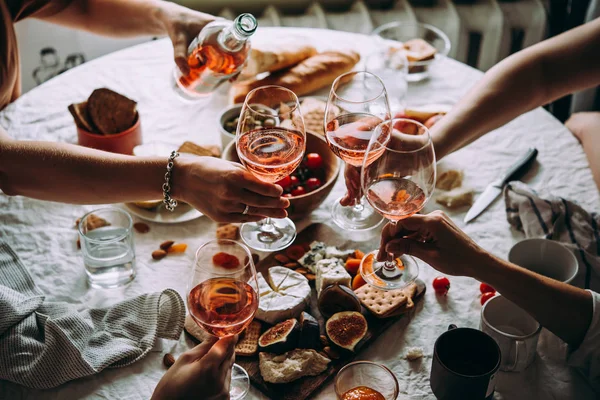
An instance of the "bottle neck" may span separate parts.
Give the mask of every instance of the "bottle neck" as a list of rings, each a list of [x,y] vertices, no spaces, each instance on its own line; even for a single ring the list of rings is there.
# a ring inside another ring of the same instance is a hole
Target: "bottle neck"
[[[242,14],[235,19],[233,23],[222,31],[219,36],[219,42],[224,48],[230,51],[236,51],[242,48],[250,37],[253,35],[257,27],[257,20],[250,14]]]

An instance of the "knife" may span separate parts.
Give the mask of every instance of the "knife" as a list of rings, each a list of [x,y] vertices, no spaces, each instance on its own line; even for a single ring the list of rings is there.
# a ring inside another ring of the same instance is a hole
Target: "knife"
[[[512,165],[502,178],[488,185],[484,191],[469,210],[464,219],[464,223],[468,223],[474,219],[486,209],[502,192],[504,187],[508,182],[525,173],[529,168],[537,156],[538,150],[534,148],[530,148],[514,165]]]

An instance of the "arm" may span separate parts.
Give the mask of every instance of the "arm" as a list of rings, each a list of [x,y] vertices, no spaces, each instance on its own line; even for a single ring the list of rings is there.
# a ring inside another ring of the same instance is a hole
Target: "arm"
[[[21,141],[12,140],[0,127],[0,189],[7,195],[21,195],[46,200],[84,204],[98,204],[161,199],[167,158],[155,157],[135,157],[104,152],[64,143]],[[287,216],[284,208],[289,206],[289,200],[281,198],[282,190],[279,186],[260,181],[239,165],[211,157],[182,156],[176,159],[172,179],[172,197],[190,204],[211,218],[220,222],[259,221],[265,216],[280,218]],[[249,215],[242,215],[246,205],[250,206]]]
[[[598,85],[600,81],[600,17],[586,24],[523,50],[507,58],[489,70],[479,82],[467,93],[447,116],[439,121],[432,129],[432,134],[438,159],[463,147],[486,133],[503,125],[522,114],[573,92]]]
[[[387,251],[397,254],[411,254],[423,260],[439,271],[451,275],[469,276],[493,286],[504,296],[532,315],[538,322],[572,346],[577,347],[581,344],[592,322],[593,306],[592,297],[589,292],[545,277],[495,257],[481,248],[457,227],[452,222],[447,216],[440,212],[434,212],[427,215],[415,215],[400,222],[395,226],[388,224],[383,230],[380,255]]]

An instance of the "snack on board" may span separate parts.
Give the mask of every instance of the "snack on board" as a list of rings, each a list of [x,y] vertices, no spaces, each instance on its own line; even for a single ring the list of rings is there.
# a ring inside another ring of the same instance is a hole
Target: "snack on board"
[[[460,187],[462,185],[463,175],[462,171],[454,170],[448,170],[444,172],[437,178],[435,188],[447,191]]]
[[[305,95],[322,88],[330,85],[338,76],[351,70],[360,61],[360,55],[354,51],[328,51],[313,56],[288,69],[276,72],[271,74],[265,78],[241,83],[233,85],[231,91],[231,98],[233,103],[239,103],[243,102],[247,94],[252,90],[258,87],[268,85],[275,85],[282,86],[289,89],[299,96]]]
[[[236,356],[251,356],[255,355],[258,351],[258,340],[260,336],[261,330],[261,324],[258,320],[253,320],[243,332],[243,334],[239,340],[235,347],[235,352]]]
[[[98,131],[106,135],[114,134],[122,132],[133,126],[137,117],[137,103],[134,101],[118,93],[106,88],[101,88],[93,91],[88,100],[88,112],[90,117]]]
[[[327,320],[326,327],[326,332],[329,340],[337,346],[345,350],[354,351],[357,344],[366,336],[368,329],[368,325],[366,319],[360,312],[352,311],[335,313],[332,317]]]
[[[277,38],[264,43],[253,43],[252,50],[246,65],[242,71],[240,77],[242,79],[255,76],[261,73],[278,71],[293,66],[306,59],[317,54],[317,50],[310,42],[307,38],[296,36],[286,36]]]
[[[299,321],[295,317],[281,322],[268,329],[258,338],[258,345],[261,352],[265,352],[277,354],[282,354],[297,347],[298,342],[301,331]]]
[[[337,258],[331,258],[329,259],[324,259],[317,262],[316,267],[316,281],[315,286],[317,290],[317,295],[320,296],[322,290],[326,287],[333,284],[337,284],[349,287],[351,286],[351,276],[346,270],[341,260]]]
[[[322,290],[318,298],[318,308],[324,318],[329,318],[337,313],[345,311],[361,311],[361,304],[359,299],[351,289],[345,286],[336,283],[328,286]]]
[[[296,318],[308,306],[311,290],[307,278],[301,274],[287,268],[279,266],[276,266],[269,269],[268,273],[269,284],[260,272],[257,275],[258,286],[260,299],[258,308],[255,317],[260,320],[272,324],[291,318]]]
[[[280,355],[261,352],[259,355],[259,366],[261,375],[266,382],[278,384],[291,382],[305,376],[315,376],[320,374],[326,370],[331,360],[312,349],[295,349]]]
[[[299,319],[300,327],[301,331],[297,346],[299,348],[313,349],[317,350],[321,348],[320,341],[320,327],[318,322],[316,318],[306,312],[302,312]]]
[[[180,154],[181,153],[191,154],[199,156],[208,156],[210,157],[214,156],[212,151],[210,149],[201,146],[189,141],[185,141],[177,150]]]
[[[365,307],[378,318],[386,318],[394,314],[400,309],[407,311],[415,307],[412,298],[416,291],[416,284],[411,284],[406,288],[387,291],[379,289],[369,285],[364,285],[357,289],[355,293]]]

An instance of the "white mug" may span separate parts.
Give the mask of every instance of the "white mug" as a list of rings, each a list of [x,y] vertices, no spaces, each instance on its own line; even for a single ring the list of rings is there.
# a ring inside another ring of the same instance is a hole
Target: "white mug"
[[[522,241],[514,245],[511,249],[508,256],[509,261],[524,268],[550,278],[567,283],[571,283],[578,273],[578,261],[571,251],[559,242],[538,238],[530,238]]]
[[[480,330],[491,336],[499,345],[501,352],[501,361],[500,370],[519,372],[524,370],[534,361],[541,329],[541,325],[525,311],[504,297],[499,295],[487,301],[482,308],[481,315]]]

